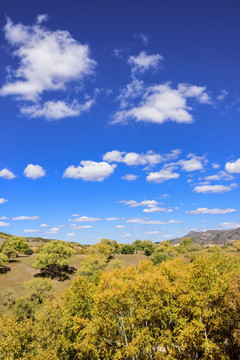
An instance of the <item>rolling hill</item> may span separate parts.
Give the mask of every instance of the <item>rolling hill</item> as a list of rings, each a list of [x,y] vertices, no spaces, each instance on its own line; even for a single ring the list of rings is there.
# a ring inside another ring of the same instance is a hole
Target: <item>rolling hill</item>
[[[182,237],[169,240],[171,244],[179,244],[182,239],[189,237],[193,238],[194,242],[194,243],[204,245],[210,245],[217,244],[215,245],[225,244],[232,241],[239,240],[240,240],[240,228],[236,228],[238,229],[224,230],[209,230],[202,232],[191,231],[186,235]]]

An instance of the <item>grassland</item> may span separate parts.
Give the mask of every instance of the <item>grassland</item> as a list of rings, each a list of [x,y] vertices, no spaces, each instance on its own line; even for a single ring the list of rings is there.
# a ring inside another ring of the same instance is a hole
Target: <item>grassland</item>
[[[25,282],[33,279],[35,277],[33,276],[40,272],[32,267],[37,258],[37,254],[34,254],[30,256],[21,256],[8,265],[12,269],[5,274],[0,274],[0,313],[3,312],[3,313],[7,312],[7,308],[3,304],[3,296],[6,291],[12,290],[15,294],[16,297],[24,296],[27,295],[29,290],[24,286]],[[52,280],[53,286],[53,292],[55,296],[59,296],[63,292],[65,288],[69,287],[71,283],[78,275],[76,273],[69,276],[70,278],[64,281]],[[123,261],[126,266],[136,265],[146,258],[143,254],[139,254],[131,255],[116,255],[116,259],[117,258]],[[77,269],[78,270],[85,255],[80,255],[78,254],[71,259],[69,265]]]

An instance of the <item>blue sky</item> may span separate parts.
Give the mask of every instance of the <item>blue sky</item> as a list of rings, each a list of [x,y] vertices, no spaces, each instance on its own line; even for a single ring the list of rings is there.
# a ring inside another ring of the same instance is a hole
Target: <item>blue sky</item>
[[[239,17],[240,5],[238,1],[206,2],[180,1],[106,1],[70,2],[42,1],[38,3],[27,1],[18,2],[10,0],[1,5],[0,28],[0,98],[1,118],[0,165],[0,231],[27,236],[38,236],[93,243],[105,236],[126,243],[139,239],[164,240],[184,235],[191,230],[224,229],[240,227],[239,201],[240,155],[239,137],[240,123],[240,68]]]

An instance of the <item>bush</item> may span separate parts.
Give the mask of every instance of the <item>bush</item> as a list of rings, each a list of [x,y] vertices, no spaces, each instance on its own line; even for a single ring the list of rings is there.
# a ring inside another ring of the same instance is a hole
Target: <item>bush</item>
[[[134,254],[135,250],[135,246],[127,244],[126,245],[122,245],[121,254]]]
[[[30,248],[28,249],[24,252],[25,255],[29,255],[28,256],[33,254],[33,250]]]

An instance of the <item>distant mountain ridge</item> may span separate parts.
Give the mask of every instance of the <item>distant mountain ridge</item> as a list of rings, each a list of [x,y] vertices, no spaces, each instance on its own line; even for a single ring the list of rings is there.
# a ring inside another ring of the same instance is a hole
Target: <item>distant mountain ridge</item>
[[[190,232],[186,235],[182,237],[173,239],[170,240],[170,243],[176,245],[174,244],[179,244],[183,239],[189,237],[193,238],[194,242],[194,243],[203,245],[214,244],[218,245],[219,244],[225,244],[232,241],[236,240],[240,240],[240,228],[236,228],[238,229],[224,230],[209,230],[200,232],[192,231]]]

